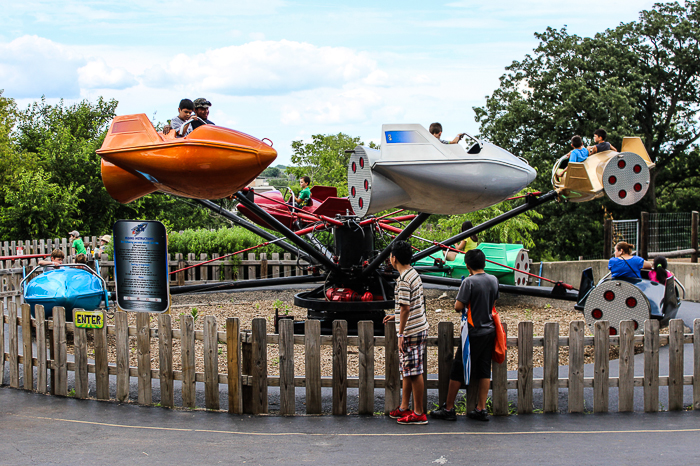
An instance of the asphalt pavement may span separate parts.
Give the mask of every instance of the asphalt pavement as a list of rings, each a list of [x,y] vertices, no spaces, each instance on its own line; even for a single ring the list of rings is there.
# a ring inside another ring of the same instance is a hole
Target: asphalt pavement
[[[674,464],[696,464],[700,459],[697,443],[700,433],[700,414],[692,411],[654,413],[507,416],[486,422],[472,421],[460,416],[457,422],[434,421],[422,426],[402,426],[383,416],[236,416],[218,412],[176,410],[48,396],[2,387],[0,391],[0,464],[149,464],[217,464],[286,465],[313,464],[362,465],[451,464],[590,465],[607,463],[643,465]]]

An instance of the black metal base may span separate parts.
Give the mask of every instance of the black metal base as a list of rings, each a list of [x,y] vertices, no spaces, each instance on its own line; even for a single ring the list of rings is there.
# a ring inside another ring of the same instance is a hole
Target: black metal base
[[[308,309],[307,319],[316,319],[321,321],[321,335],[332,335],[333,320],[343,320],[347,321],[349,335],[357,335],[358,323],[362,321],[374,321],[374,336],[384,336],[383,320],[386,315],[386,310],[394,308],[394,300],[365,302],[359,301],[329,301],[312,296],[319,293],[315,290],[297,294],[294,298],[294,305]],[[295,321],[294,326],[294,334],[304,334],[304,321]]]

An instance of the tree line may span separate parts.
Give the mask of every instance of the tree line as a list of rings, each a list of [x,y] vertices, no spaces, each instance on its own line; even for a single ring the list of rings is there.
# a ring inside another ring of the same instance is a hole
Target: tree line
[[[603,218],[638,218],[640,211],[663,212],[696,210],[700,200],[700,113],[700,7],[697,1],[658,4],[640,13],[638,20],[585,37],[569,34],[566,27],[534,34],[540,42],[533,52],[507,66],[497,89],[475,110],[480,136],[527,160],[540,173],[530,189],[544,191],[551,189],[548,176],[555,161],[570,150],[569,140],[577,133],[589,144],[594,130],[603,127],[609,134],[608,140],[618,149],[624,136],[640,136],[655,165],[648,196],[636,206],[621,207],[606,199],[579,204],[552,203],[483,235],[483,241],[523,241],[536,259],[571,259],[603,251]],[[152,194],[126,205],[119,204],[106,193],[100,177],[100,159],[95,152],[101,145],[118,103],[114,100],[83,101],[69,106],[62,101],[52,106],[43,99],[22,110],[0,90],[0,238],[5,240],[64,236],[72,228],[90,236],[109,232],[114,222],[120,218],[161,220],[171,231],[192,228],[220,228],[229,224],[185,200],[162,194]],[[336,186],[340,195],[347,195],[347,150],[363,144],[360,138],[341,133],[333,135],[313,134],[311,142],[293,141],[292,166],[268,168],[266,176],[282,178],[282,184],[306,174],[317,184]],[[421,233],[432,240],[456,232],[464,218],[477,224],[513,206],[513,202],[462,216],[432,217]]]

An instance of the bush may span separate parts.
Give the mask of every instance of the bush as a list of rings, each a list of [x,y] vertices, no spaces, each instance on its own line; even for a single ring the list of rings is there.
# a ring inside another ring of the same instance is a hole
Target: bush
[[[249,231],[239,227],[233,228],[222,228],[214,231],[205,229],[190,229],[179,232],[170,232],[168,239],[168,252],[172,254],[181,253],[185,256],[193,252],[198,259],[201,253],[211,258],[212,254],[217,253],[221,255],[232,253],[264,243],[264,239]],[[273,244],[253,250],[258,255],[262,253],[283,253],[283,249]]]

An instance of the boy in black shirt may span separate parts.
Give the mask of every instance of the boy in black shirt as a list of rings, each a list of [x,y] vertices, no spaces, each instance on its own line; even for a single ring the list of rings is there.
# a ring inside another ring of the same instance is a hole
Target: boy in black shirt
[[[485,262],[485,255],[480,249],[474,249],[466,252],[465,261],[471,275],[462,281],[455,304],[455,310],[462,313],[466,319],[468,327],[471,364],[470,382],[474,385],[478,384],[477,405],[475,409],[468,413],[468,417],[479,420],[488,421],[485,405],[490,384],[492,355],[494,348],[496,332],[492,314],[492,310],[495,302],[498,298],[498,281],[495,277],[484,272]],[[430,413],[433,418],[449,420],[456,420],[454,405],[458,391],[465,382],[464,367],[462,357],[462,345],[459,345],[454,358],[450,375],[450,382],[446,402],[441,408]]]
[[[589,155],[592,155],[601,152],[610,150],[617,151],[610,143],[605,141],[607,137],[607,133],[604,129],[600,128],[595,131],[593,138],[596,145],[588,147]]]

